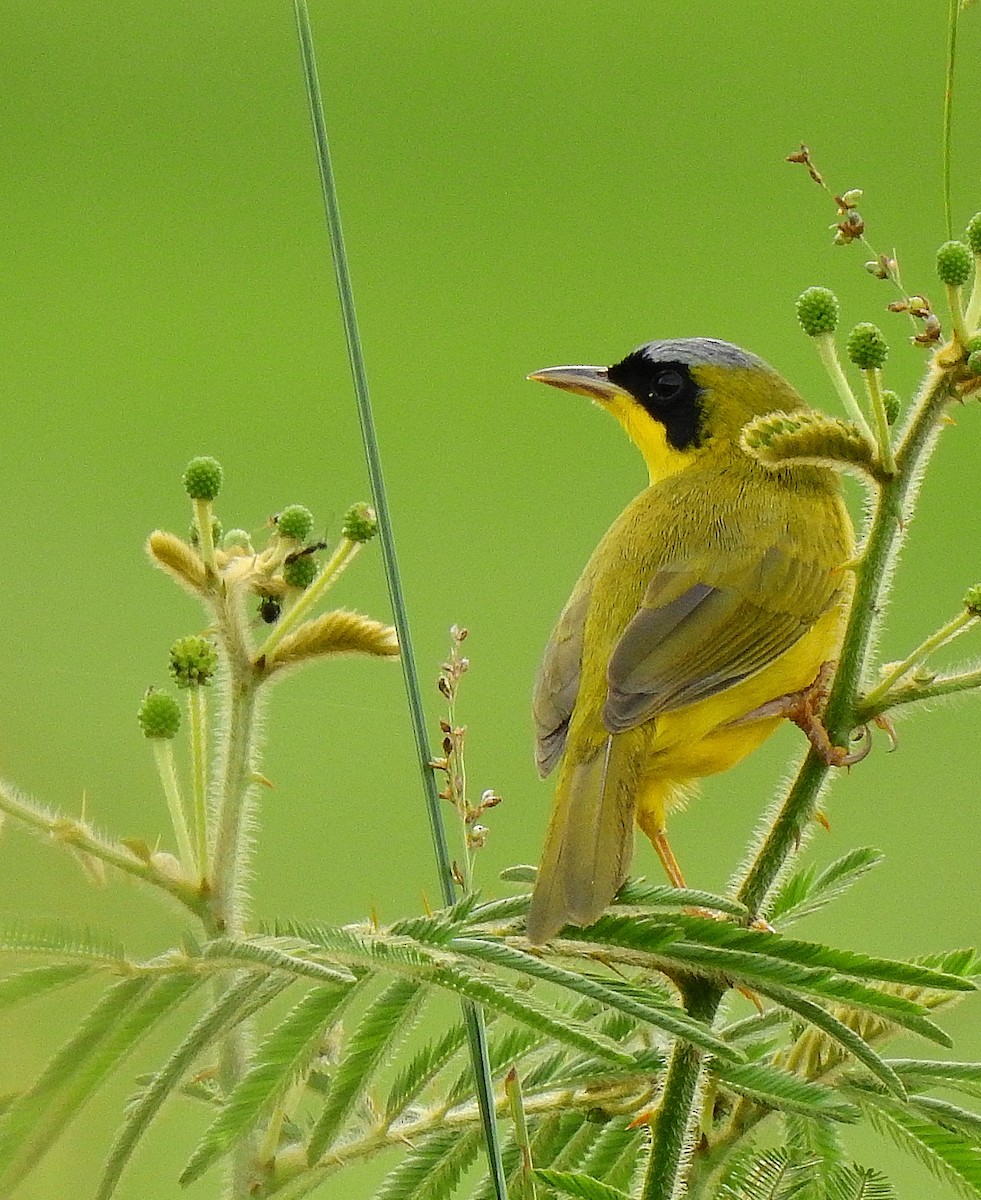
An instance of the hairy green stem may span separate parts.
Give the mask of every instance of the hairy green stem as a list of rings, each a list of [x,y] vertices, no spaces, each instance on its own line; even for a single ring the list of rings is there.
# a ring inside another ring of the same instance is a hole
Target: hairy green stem
[[[200,555],[208,572],[213,574],[215,565],[214,553],[215,549],[213,535],[213,506],[210,500],[196,500],[192,501],[194,513],[195,523],[198,534]]]
[[[516,1067],[512,1067],[505,1078],[504,1087],[514,1131],[514,1139],[520,1150],[521,1158],[521,1182],[525,1200],[536,1200],[536,1189],[534,1175],[534,1163],[522,1088]]]
[[[967,326],[960,286],[948,284],[945,287],[951,321],[951,327],[955,342],[962,350],[966,351],[970,336]]]
[[[92,857],[171,895],[198,917],[205,918],[208,908],[200,892],[193,884],[175,879],[158,871],[152,863],[125,846],[109,842],[99,836],[84,822],[55,813],[27,798],[12,785],[0,781],[0,812],[21,822],[51,841],[68,847],[76,853]]]
[[[201,686],[193,686],[188,691],[189,731],[192,771],[193,806],[199,876],[203,880],[210,876],[209,858],[210,841],[208,802],[207,753],[207,700],[205,688]]]
[[[185,874],[191,879],[198,874],[194,846],[192,842],[186,816],[184,803],[178,782],[172,740],[153,737],[152,742],[155,761],[167,804],[179,851],[181,865]]]
[[[249,842],[246,820],[249,792],[253,785],[258,680],[249,661],[229,647],[228,640],[223,643],[229,659],[223,697],[220,777],[214,806],[215,828],[209,913],[206,924],[210,934],[236,938],[246,936],[246,894],[243,886]],[[219,1078],[225,1095],[230,1094],[248,1068],[250,1032],[242,1023],[223,1037],[219,1052]],[[256,1155],[256,1136],[250,1136],[238,1142],[228,1164],[224,1195],[227,1200],[248,1200]],[[219,604],[218,613],[233,621],[231,609]],[[219,993],[236,982],[234,972],[218,989]],[[225,633],[227,621],[219,627]]]
[[[254,765],[252,761],[256,702],[256,681],[250,668],[231,666],[224,703],[227,708],[223,735],[221,777],[216,806],[215,842],[211,883],[213,932],[230,937],[242,937],[245,933],[244,897],[241,890],[245,853],[247,849],[244,825],[249,790],[253,785]]]
[[[758,1105],[741,1096],[737,1101],[724,1130],[708,1147],[695,1153],[687,1182],[686,1200],[715,1200],[721,1175],[732,1152],[740,1143],[763,1119],[772,1114],[773,1110]]]
[[[699,1099],[704,1053],[689,1042],[678,1039],[673,1048],[656,1117],[652,1126],[652,1146],[641,1196],[643,1200],[672,1200],[681,1194],[681,1181],[690,1151],[696,1121],[700,1110]],[[699,977],[687,977],[681,985],[683,1003],[689,1015],[711,1026],[724,992],[717,985]]]
[[[865,721],[903,705],[942,697],[981,688],[981,668],[940,676],[927,683],[912,682],[896,689],[879,698],[873,703],[862,702],[857,711],[860,720]]]
[[[876,441],[879,453],[879,461],[887,479],[895,475],[895,464],[891,440],[891,433],[886,416],[880,369],[874,368],[862,372],[868,397],[875,422]]]
[[[920,643],[909,655],[889,669],[878,684],[866,694],[861,703],[861,711],[874,714],[883,711],[879,704],[897,683],[901,681],[910,671],[925,660],[933,652],[949,642],[977,621],[978,617],[971,612],[964,610],[953,619]]]
[[[843,371],[838,355],[833,333],[818,334],[812,340],[829,377],[849,417],[871,443],[875,443],[876,439]]]

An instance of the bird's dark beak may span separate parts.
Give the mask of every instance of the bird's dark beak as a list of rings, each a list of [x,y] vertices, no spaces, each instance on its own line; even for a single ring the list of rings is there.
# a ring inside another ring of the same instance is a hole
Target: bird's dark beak
[[[572,365],[548,368],[529,374],[526,378],[589,397],[602,403],[610,404],[618,398],[627,397],[628,393],[609,380],[607,368],[593,366]]]

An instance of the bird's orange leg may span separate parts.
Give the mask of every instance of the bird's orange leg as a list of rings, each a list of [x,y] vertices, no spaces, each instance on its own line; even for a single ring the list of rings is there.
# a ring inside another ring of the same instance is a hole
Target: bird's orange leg
[[[679,864],[669,843],[662,823],[652,813],[641,810],[637,816],[637,822],[652,844],[671,884],[677,888],[686,888],[687,886]]]
[[[676,858],[664,831],[662,830],[650,839],[672,886],[686,889],[687,885]]]

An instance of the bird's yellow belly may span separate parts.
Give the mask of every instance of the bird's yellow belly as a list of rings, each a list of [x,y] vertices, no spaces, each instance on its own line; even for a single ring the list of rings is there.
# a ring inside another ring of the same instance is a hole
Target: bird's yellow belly
[[[837,654],[842,622],[842,610],[836,607],[824,615],[794,646],[759,673],[730,688],[687,707],[659,715],[655,720],[623,736],[640,735],[645,742],[639,774],[637,821],[648,834],[664,829],[666,813],[683,802],[694,780],[730,769],[764,742],[780,726],[780,716],[740,722],[763,704],[808,687],[815,679],[823,663]]]

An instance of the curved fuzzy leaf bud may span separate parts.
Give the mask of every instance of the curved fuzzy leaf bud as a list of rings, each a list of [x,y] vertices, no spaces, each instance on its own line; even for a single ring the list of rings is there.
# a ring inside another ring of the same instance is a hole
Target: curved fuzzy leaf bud
[[[744,427],[741,437],[743,449],[766,466],[777,467],[793,462],[805,462],[834,466],[853,466],[875,474],[875,451],[873,446],[856,426],[818,412],[776,412],[755,418]]]
[[[167,572],[179,583],[193,593],[198,594],[205,590],[206,578],[205,566],[199,554],[192,547],[172,533],[156,529],[150,535],[146,544],[146,550],[154,564]]]
[[[396,631],[392,627],[352,611],[336,610],[304,623],[282,640],[273,652],[268,662],[270,668],[297,665],[306,661],[335,654],[352,652],[384,657],[395,657],[400,653]]]

